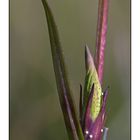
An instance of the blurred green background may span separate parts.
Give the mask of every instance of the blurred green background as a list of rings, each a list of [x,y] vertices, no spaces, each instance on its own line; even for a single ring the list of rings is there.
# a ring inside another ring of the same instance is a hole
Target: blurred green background
[[[50,46],[47,25],[44,11],[40,0],[11,0],[10,3],[10,136],[11,140],[67,140],[67,134],[65,127],[61,110],[59,103],[54,74],[53,70]],[[109,127],[109,133],[108,140],[130,140],[130,0],[110,0],[109,9],[109,18],[108,29],[107,44],[105,58],[105,65],[103,89],[109,85],[110,87],[108,102],[108,114],[106,126]],[[67,68],[75,102],[78,109],[79,93],[79,84],[84,82],[85,71],[84,64],[84,45],[87,44],[94,53],[95,47],[97,16],[98,0],[47,0],[53,12],[57,24],[65,58]]]

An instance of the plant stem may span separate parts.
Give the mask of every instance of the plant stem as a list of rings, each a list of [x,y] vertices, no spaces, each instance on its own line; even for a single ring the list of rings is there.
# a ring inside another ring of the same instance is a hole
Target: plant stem
[[[107,28],[108,11],[108,1],[110,0],[99,0],[98,13],[98,21],[97,25],[96,46],[96,50],[95,59],[96,67],[98,74],[101,85],[102,83],[103,76],[104,60],[104,56],[106,44]]]

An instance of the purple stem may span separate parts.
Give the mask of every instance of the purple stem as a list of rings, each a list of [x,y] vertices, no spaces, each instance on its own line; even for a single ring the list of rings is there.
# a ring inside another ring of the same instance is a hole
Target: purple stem
[[[98,12],[98,16],[97,31],[96,46],[96,50],[95,61],[98,74],[101,85],[102,83],[103,75],[104,59],[104,53],[106,45],[106,39],[107,31],[107,27],[108,11],[108,1],[110,0],[99,0]]]

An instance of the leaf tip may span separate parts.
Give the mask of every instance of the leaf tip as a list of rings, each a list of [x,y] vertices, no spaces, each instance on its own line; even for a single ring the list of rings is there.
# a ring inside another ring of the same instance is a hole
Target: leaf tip
[[[87,45],[85,45],[85,61],[86,71],[88,71],[90,69],[94,69],[95,68],[93,58],[91,53]]]

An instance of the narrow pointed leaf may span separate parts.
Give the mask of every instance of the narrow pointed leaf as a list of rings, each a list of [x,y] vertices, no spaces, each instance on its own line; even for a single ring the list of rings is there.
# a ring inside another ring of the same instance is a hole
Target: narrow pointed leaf
[[[90,111],[92,103],[92,99],[94,94],[94,84],[93,84],[91,89],[90,94],[88,98],[86,110],[84,118],[84,127],[83,125],[84,129],[84,132],[89,129],[91,123],[93,122],[91,118],[91,114]]]
[[[86,46],[85,52],[85,56],[86,70],[85,84],[84,91],[84,95],[83,112],[83,116],[84,116],[86,108],[86,106],[89,95],[90,92],[93,84],[94,84],[94,96],[93,96],[91,108],[90,112],[93,122],[96,119],[100,111],[101,105],[102,95],[102,91],[100,83],[97,72],[95,67],[93,58],[88,47]]]
[[[72,99],[71,92],[69,86],[68,79],[67,81],[67,76],[65,68],[63,56],[60,43],[56,25],[52,14],[50,9],[46,1],[47,0],[42,0],[47,20],[49,33],[50,39],[51,49],[53,61],[54,70],[55,74],[56,81],[59,97],[62,110],[64,116],[65,124],[67,129],[68,135],[70,140],[84,140],[82,130],[76,113],[73,100]]]
[[[98,13],[98,18],[97,29],[96,48],[96,54],[95,58],[96,66],[99,78],[100,83],[102,84],[103,75],[104,59],[104,55],[106,44],[107,28],[108,12],[108,1],[110,0],[99,0]]]

